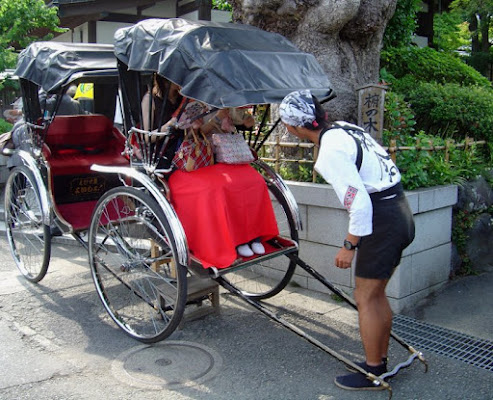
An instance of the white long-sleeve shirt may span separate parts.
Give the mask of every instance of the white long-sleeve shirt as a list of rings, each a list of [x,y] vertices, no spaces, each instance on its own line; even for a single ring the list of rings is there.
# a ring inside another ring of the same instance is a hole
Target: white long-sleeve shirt
[[[341,203],[349,211],[349,233],[358,236],[365,236],[372,233],[372,218],[373,208],[369,194],[382,191],[396,185],[401,179],[400,173],[388,154],[368,133],[364,132],[357,126],[343,122],[336,122],[336,125],[343,126],[354,131],[354,135],[360,140],[362,151],[362,162],[360,170],[357,169],[356,162],[358,151],[356,142],[350,135],[351,133],[341,128],[330,129],[322,135],[318,158],[315,164],[315,169],[326,181],[332,185]]]

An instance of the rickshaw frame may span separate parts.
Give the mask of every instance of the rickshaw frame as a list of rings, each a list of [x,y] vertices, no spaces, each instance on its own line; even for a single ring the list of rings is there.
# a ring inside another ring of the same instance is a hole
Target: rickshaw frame
[[[120,323],[117,313],[108,302],[108,294],[104,292],[101,276],[102,272],[97,270],[100,259],[97,255],[101,245],[97,243],[98,229],[102,225],[95,221],[95,212],[105,213],[104,206],[98,208],[101,198],[96,205],[88,228],[89,238],[85,241],[79,233],[86,231],[86,226],[76,228],[57,211],[58,206],[52,191],[55,176],[46,154],[46,138],[50,136],[50,129],[57,118],[56,111],[47,117],[38,100],[38,87],[59,96],[56,105],[60,104],[61,96],[70,84],[82,78],[115,75],[116,59],[108,56],[109,46],[40,42],[32,45],[22,53],[18,65],[17,72],[20,78],[30,142],[29,151],[21,150],[17,152],[28,172],[14,170],[14,177],[20,176],[19,181],[30,181],[26,175],[34,174],[32,191],[39,200],[40,227],[45,233],[34,235],[44,237],[48,247],[47,254],[41,254],[42,265],[37,272],[35,267],[32,272],[26,270],[21,256],[10,229],[8,230],[13,255],[22,273],[30,280],[37,283],[46,274],[49,261],[51,237],[45,231],[53,222],[53,212],[56,217],[57,225],[61,226],[64,233],[71,233],[88,251],[94,280],[103,304],[114,320],[127,334],[146,343],[161,340],[170,334],[183,314],[183,294],[186,290],[186,282],[179,283],[177,287],[176,316],[172,318],[171,329],[161,328],[154,332],[142,334]],[[122,188],[129,188],[134,203],[144,199],[148,204],[155,203],[165,222],[159,222],[162,229],[164,224],[169,232],[167,242],[176,253],[174,269],[192,271],[200,277],[219,277],[227,271],[211,267],[205,274],[198,261],[191,258],[184,231],[176,214],[167,197],[166,184],[160,171],[148,165],[132,165],[132,155],[129,135],[135,131],[151,136],[160,134],[142,131],[135,127],[128,127],[129,118],[125,113],[124,123],[125,131],[130,133],[127,137],[124,153],[130,158],[129,166],[104,165],[96,163],[91,165],[90,171],[118,177]],[[296,202],[288,188],[277,174],[263,162],[256,160],[255,164],[266,173],[266,179],[283,204],[288,226],[297,241],[297,230],[302,227]],[[266,298],[276,294],[288,283],[296,265],[290,260],[288,269],[281,273],[281,281],[265,292],[248,292],[253,297]],[[14,211],[22,208],[20,204],[12,208],[16,194],[24,191],[23,187],[12,190],[14,178],[9,180],[6,200],[6,219],[10,221]],[[254,263],[271,259],[276,255],[275,251],[251,261],[235,263],[229,271],[242,269]],[[276,252],[280,255],[297,250],[297,242],[290,241],[286,251],[282,248]],[[94,60],[104,58],[104,69],[99,62],[96,68]],[[23,224],[33,224],[32,219],[18,223],[22,231]],[[116,187],[112,194],[116,198],[122,194]],[[122,79],[120,62],[118,76]],[[127,255],[132,251],[124,250],[122,254]],[[121,91],[125,93],[125,85],[121,85]],[[120,247],[127,242],[120,239]],[[291,90],[290,86],[283,91]],[[8,223],[14,227],[16,223]]]

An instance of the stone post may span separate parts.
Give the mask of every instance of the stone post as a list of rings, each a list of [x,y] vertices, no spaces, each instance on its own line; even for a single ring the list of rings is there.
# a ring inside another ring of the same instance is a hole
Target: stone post
[[[365,129],[372,137],[376,139],[378,143],[382,144],[382,139],[384,116],[385,86],[373,84],[364,86],[357,89],[358,97],[358,125]]]

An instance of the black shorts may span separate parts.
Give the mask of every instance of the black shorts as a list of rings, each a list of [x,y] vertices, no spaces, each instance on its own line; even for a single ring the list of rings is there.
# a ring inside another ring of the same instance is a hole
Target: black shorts
[[[394,270],[400,262],[403,250],[413,241],[415,234],[415,228],[412,214],[407,201],[400,185],[395,198],[387,199],[372,198],[373,210],[373,230],[372,234],[361,238],[359,247],[357,251],[355,275],[362,278],[386,280],[390,278]]]

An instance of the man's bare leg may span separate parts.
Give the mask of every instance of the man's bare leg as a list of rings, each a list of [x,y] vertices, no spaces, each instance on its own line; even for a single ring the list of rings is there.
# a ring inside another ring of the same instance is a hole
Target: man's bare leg
[[[366,361],[368,365],[373,366],[381,365],[383,357],[387,356],[390,335],[392,323],[392,312],[384,290],[389,280],[368,279],[356,277],[356,286],[354,294],[358,308],[360,333],[366,357]]]

